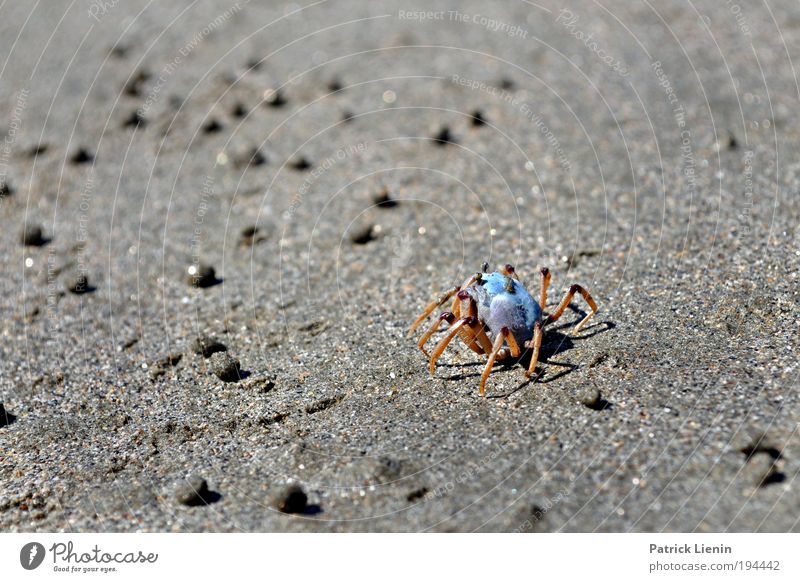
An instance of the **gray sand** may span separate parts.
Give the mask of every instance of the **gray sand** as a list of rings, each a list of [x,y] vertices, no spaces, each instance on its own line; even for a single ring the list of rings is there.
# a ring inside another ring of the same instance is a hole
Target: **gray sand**
[[[10,423],[0,428],[0,531],[800,531],[798,372],[798,81],[791,62],[800,62],[800,13],[794,0],[740,8],[720,2],[575,3],[481,2],[460,2],[457,16],[441,3],[328,1],[292,14],[293,4],[125,0],[119,3],[11,2],[0,7],[0,131],[5,138],[0,169],[11,194],[1,198],[0,396]],[[601,306],[594,323],[576,338],[569,329],[586,311],[581,301],[548,331],[538,381],[526,382],[521,366],[496,366],[484,399],[477,394],[482,358],[454,342],[433,376],[405,329],[434,294],[463,280],[483,263],[512,263],[535,291],[539,264],[552,269],[551,308],[571,283],[585,284]],[[203,333],[227,347],[206,360],[194,344]],[[42,226],[44,239],[21,245],[25,224]],[[187,494],[187,477],[205,479],[210,490]],[[409,12],[442,9],[441,18],[421,21]],[[487,124],[472,125],[477,110]]]

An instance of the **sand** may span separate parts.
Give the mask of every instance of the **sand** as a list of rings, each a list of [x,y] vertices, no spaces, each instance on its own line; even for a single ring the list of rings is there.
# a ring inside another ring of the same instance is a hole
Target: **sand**
[[[0,9],[1,176],[9,189],[1,199],[0,399],[8,416],[0,430],[0,530],[9,531],[800,531],[798,404],[798,188],[797,111],[798,13],[794,1],[736,8],[723,3],[462,2],[458,7],[420,2],[324,2],[302,9],[295,4],[131,1],[7,3]],[[454,342],[432,376],[407,327],[433,295],[463,281],[486,260],[495,268],[510,261],[535,294],[542,264],[553,272],[549,311],[573,282],[589,288],[601,311],[577,337],[569,329],[587,311],[580,301],[547,331],[537,381],[525,380],[522,365],[497,365],[482,399],[477,392],[483,358]],[[222,344],[211,362],[194,346],[200,334]],[[185,503],[187,484],[206,481],[201,503]],[[40,225],[43,239],[20,244],[25,225]]]

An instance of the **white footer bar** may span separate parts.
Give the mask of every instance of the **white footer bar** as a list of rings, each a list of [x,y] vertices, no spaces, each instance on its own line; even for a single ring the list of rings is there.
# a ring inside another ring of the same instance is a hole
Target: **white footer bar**
[[[800,534],[359,534],[0,534],[0,570],[3,580],[97,579],[121,581],[173,576],[189,580],[306,580],[444,580],[494,582],[516,580],[606,579],[623,580],[800,580]]]

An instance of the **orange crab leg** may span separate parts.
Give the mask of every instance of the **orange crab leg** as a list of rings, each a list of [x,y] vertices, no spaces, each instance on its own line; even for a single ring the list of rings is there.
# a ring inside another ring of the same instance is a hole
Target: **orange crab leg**
[[[556,309],[547,319],[546,322],[548,324],[553,322],[560,318],[570,303],[576,293],[580,293],[591,309],[590,313],[583,318],[573,329],[573,333],[578,333],[581,329],[597,312],[597,305],[589,293],[580,285],[575,284],[571,286],[569,290]]]
[[[499,272],[506,276],[510,276],[519,281],[520,279],[516,272],[514,266],[510,264],[504,264],[499,270]]]
[[[476,340],[477,340],[481,347],[483,352],[487,354],[491,352],[492,348],[492,343],[485,331],[486,327],[487,326],[483,325],[472,330],[475,335]]]
[[[482,373],[480,383],[480,396],[485,396],[485,384],[492,370],[496,358],[498,354],[503,347],[504,342],[510,335],[508,328],[504,327],[500,331],[497,336]]]
[[[547,291],[550,283],[551,275],[549,269],[546,267],[542,267],[540,271],[542,276],[540,296],[540,302],[539,302],[542,312],[544,311],[547,300]]]
[[[506,340],[509,346],[511,355],[512,357],[517,358],[520,356],[521,352],[520,347],[513,333],[509,332],[506,338]]]
[[[474,274],[467,279],[466,279],[464,283],[462,284],[461,289],[465,289],[467,288],[478,280],[482,278],[483,273],[474,273]]]
[[[538,361],[543,335],[541,322],[537,321],[534,327],[534,334],[532,342],[533,352],[529,366],[525,376],[529,377],[534,373]]]
[[[472,318],[464,318],[455,323],[449,330],[447,334],[435,347],[430,358],[429,366],[429,370],[432,375],[435,374],[436,363],[443,352],[462,327],[472,322]]]
[[[438,298],[432,301],[426,306],[421,314],[411,325],[407,334],[407,338],[412,336],[414,332],[425,319],[439,307],[449,300],[450,298],[461,290],[471,285],[481,277],[482,273],[476,273],[464,281],[463,285],[459,287],[455,287],[444,293]],[[455,312],[455,301],[451,311]]]
[[[452,312],[443,312],[432,324],[419,340],[418,346],[426,357],[430,357],[430,356],[424,346],[438,329],[443,321],[447,321],[450,325],[455,321],[456,317]]]
[[[459,301],[458,312],[458,318],[471,317],[476,323],[462,328],[458,335],[463,342],[472,350],[481,355],[488,352],[482,341],[480,345],[476,340],[477,329],[477,306],[469,292],[462,290],[457,293],[457,300]],[[490,350],[491,344],[488,345]]]
[[[412,324],[408,332],[407,337],[410,337],[421,323],[435,310],[444,303],[451,297],[457,293],[460,289],[459,287],[454,287],[440,296],[439,298],[432,301],[425,307],[422,313]]]

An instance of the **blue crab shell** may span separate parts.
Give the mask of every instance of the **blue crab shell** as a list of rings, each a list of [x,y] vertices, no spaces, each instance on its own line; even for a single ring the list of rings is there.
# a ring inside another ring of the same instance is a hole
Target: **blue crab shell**
[[[532,338],[534,325],[541,317],[541,309],[538,303],[533,298],[523,284],[512,278],[512,291],[506,291],[506,285],[507,277],[499,272],[494,272],[490,274],[484,274],[481,279],[468,288],[477,303],[479,319],[488,327],[489,336],[493,339],[498,331],[506,327],[512,332],[517,341],[521,345]]]

